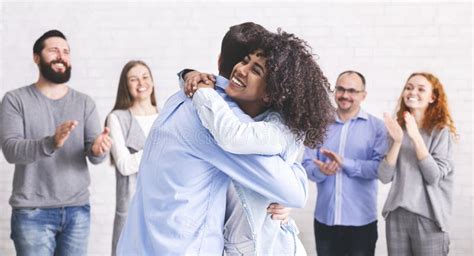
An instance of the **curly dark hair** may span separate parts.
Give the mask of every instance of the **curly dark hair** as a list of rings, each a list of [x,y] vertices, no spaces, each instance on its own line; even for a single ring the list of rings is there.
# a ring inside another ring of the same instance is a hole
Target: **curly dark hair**
[[[298,140],[303,140],[305,146],[313,148],[323,143],[329,124],[334,121],[335,113],[335,107],[331,104],[330,93],[330,84],[315,60],[310,46],[303,40],[291,34],[278,29],[277,33],[269,36],[264,45],[263,52],[266,58],[266,66],[268,70],[266,90],[271,100],[270,108],[282,115],[283,121],[296,136]]]

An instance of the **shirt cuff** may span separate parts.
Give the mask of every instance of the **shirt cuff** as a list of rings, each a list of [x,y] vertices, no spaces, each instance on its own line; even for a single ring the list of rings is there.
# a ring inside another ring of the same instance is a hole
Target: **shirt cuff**
[[[54,138],[53,136],[49,136],[45,138],[42,143],[43,149],[44,154],[47,156],[51,156],[54,154],[55,150],[55,143]]]
[[[184,80],[186,74],[190,72],[195,71],[196,70],[190,69],[184,69],[178,73],[177,74],[180,78]]]
[[[352,159],[348,158],[344,158],[342,167],[345,172],[346,170],[346,172],[349,176],[353,176],[357,174],[357,171],[355,169],[356,161]]]
[[[91,153],[91,154],[89,158],[89,159],[91,163],[97,165],[95,164],[99,164],[105,160],[105,159],[108,155],[108,153],[105,153],[99,156],[94,156],[92,152]]]
[[[387,183],[391,181],[396,167],[395,165],[389,165],[385,159],[383,159],[380,163],[378,170],[378,175],[377,173],[379,180],[383,183]]]

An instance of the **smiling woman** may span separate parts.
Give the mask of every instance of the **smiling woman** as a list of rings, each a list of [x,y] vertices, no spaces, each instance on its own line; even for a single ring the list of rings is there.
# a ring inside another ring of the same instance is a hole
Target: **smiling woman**
[[[270,101],[266,92],[267,86],[265,79],[267,75],[266,64],[266,59],[263,55],[261,50],[247,56],[240,62],[234,66],[228,86],[226,89],[226,93],[239,104],[239,106],[244,112],[253,117],[262,112],[269,106]]]
[[[322,138],[327,124],[333,117],[334,111],[329,98],[329,84],[310,52],[309,46],[302,40],[291,34],[280,32],[276,34],[268,33],[261,33],[262,42],[252,51],[233,67],[228,84],[225,88],[226,94],[235,101],[246,114],[253,118],[256,122],[244,122],[236,116],[224,100],[208,85],[201,83],[194,95],[193,101],[202,123],[211,133],[221,148],[235,154],[250,154],[279,155],[289,164],[296,164],[298,154],[303,144],[314,147]],[[225,253],[229,255],[253,254],[272,255],[305,255],[306,251],[297,236],[298,230],[293,220],[287,216],[290,210],[278,204],[273,204],[271,200],[243,186],[238,181],[233,181],[227,192],[226,220],[224,229]],[[222,79],[216,79],[218,84],[217,89],[222,88],[219,84]],[[288,178],[295,174],[288,173]]]
[[[135,192],[135,188],[138,169],[142,154],[145,140],[158,113],[155,99],[153,78],[149,67],[142,61],[129,61],[123,68],[120,77],[115,105],[112,111],[107,117],[106,124],[111,130],[110,135],[113,141],[113,145],[111,149],[111,158],[116,170],[116,209],[114,221],[112,248],[112,255],[116,255],[116,246],[124,223],[128,212],[128,205]]]
[[[447,98],[442,85],[437,77],[429,73],[413,73],[407,80],[400,97],[396,120],[385,114],[385,123],[392,140],[392,145],[384,160],[379,167],[379,179],[384,183],[392,183],[382,214],[386,219],[386,231],[388,251],[389,255],[447,255],[449,251],[448,223],[452,206],[453,178],[454,165],[453,158],[453,144],[456,130],[447,106]]]

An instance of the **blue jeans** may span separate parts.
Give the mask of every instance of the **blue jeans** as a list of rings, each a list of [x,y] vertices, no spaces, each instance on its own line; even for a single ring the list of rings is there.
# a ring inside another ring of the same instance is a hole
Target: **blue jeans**
[[[90,225],[90,206],[87,204],[82,206],[65,207],[57,208],[16,208],[12,210],[11,225],[11,238],[14,242],[17,256],[26,256],[33,255],[38,256],[49,255],[86,255]]]

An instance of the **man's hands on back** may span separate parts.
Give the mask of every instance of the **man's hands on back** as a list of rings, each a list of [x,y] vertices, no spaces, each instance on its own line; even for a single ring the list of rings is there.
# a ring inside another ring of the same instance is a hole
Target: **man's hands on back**
[[[270,213],[273,220],[280,220],[282,225],[288,223],[289,219],[290,211],[291,213],[291,208],[288,208],[281,205],[277,203],[271,203],[267,208],[267,212],[269,215]]]

